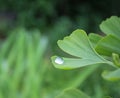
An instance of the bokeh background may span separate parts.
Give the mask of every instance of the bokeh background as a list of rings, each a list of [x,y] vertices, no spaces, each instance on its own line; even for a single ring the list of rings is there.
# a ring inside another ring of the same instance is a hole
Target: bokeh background
[[[119,98],[120,94],[119,89],[120,83],[116,82],[110,82],[105,80],[101,78],[101,74],[102,70],[107,68],[109,68],[105,66],[101,67],[92,67],[94,66],[78,69],[65,71],[54,68],[50,61],[50,57],[56,54],[62,56],[68,55],[64,53],[58,48],[57,44],[57,40],[62,39],[76,29],[84,29],[88,33],[102,33],[99,28],[99,24],[104,20],[109,17],[113,15],[120,16],[120,1],[118,0],[58,0],[0,0],[0,98],[55,98],[56,95],[60,94],[63,89],[71,87],[79,89],[92,96],[92,98],[102,98],[105,96],[109,95],[114,98]]]

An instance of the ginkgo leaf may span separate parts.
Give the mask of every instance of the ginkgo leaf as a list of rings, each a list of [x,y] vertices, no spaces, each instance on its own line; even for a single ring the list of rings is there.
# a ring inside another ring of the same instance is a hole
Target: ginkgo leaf
[[[91,97],[81,91],[76,89],[67,89],[65,90],[61,93],[61,94],[54,98],[89,98]]]
[[[89,58],[87,59],[91,58],[101,60],[102,58],[96,53],[91,44],[89,40],[85,31],[78,29],[79,30],[75,30],[70,36],[66,37],[62,40],[60,40],[58,41],[58,45],[61,49],[67,53],[77,57],[84,58]]]
[[[103,63],[107,63],[107,61],[103,60],[91,59],[93,58],[85,59],[72,58],[68,58],[55,56],[52,57],[52,62],[55,67],[61,69],[72,69],[86,66],[90,65]],[[108,63],[110,63],[109,61]]]
[[[109,36],[106,36],[100,40],[97,44],[95,50],[96,48],[96,50],[99,54],[108,56],[112,56],[112,53],[120,54],[120,39],[119,39],[116,37],[112,35],[107,35]]]
[[[106,60],[99,55],[97,53],[92,46],[88,38],[86,33],[84,32],[86,31],[80,30],[75,30],[70,36],[66,37],[62,40],[60,40],[58,41],[58,45],[61,49],[67,53],[69,53],[69,54],[77,57],[79,58],[63,58],[65,57],[61,58],[56,56],[54,56],[51,58],[52,60],[53,65],[57,68],[64,69],[70,69],[77,68],[90,65],[102,63],[107,63],[112,65],[112,63],[111,62]]]
[[[99,35],[94,33],[90,33],[88,36],[90,41],[94,48],[98,42],[98,41],[102,39],[102,36]]]
[[[102,73],[102,77],[106,79],[107,80],[113,81],[120,80],[120,69],[118,69],[114,71],[105,71]]]
[[[120,18],[116,16],[113,16],[104,21],[100,24],[100,28],[105,34],[109,35],[110,34],[114,35],[118,37],[120,36]]]

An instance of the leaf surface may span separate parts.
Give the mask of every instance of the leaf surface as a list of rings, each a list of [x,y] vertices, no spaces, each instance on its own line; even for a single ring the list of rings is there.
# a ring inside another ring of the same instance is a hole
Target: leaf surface
[[[60,57],[54,56],[52,58],[52,62],[55,67],[61,69],[72,69],[82,67],[91,65],[96,64],[105,63],[107,62],[103,60],[102,62],[102,60],[100,61],[90,58],[88,59],[83,59],[73,58],[69,58],[61,57],[59,58],[63,60],[63,63],[60,64],[58,60],[58,63],[54,61]]]
[[[67,53],[69,53],[69,54],[77,57],[79,58],[66,58],[64,57],[60,58],[56,56],[54,56],[51,58],[52,60],[53,65],[57,68],[64,69],[72,69],[81,67],[95,64],[104,63],[109,63],[108,61],[103,58],[99,55],[97,53],[92,46],[88,38],[86,33],[84,32],[86,31],[80,30],[75,30],[70,36],[66,37],[62,40],[60,40],[58,41],[58,45],[61,49]]]
[[[98,42],[98,41],[102,39],[102,36],[99,35],[94,33],[90,33],[88,36],[91,43],[92,43],[93,47],[95,47]]]
[[[100,24],[100,28],[104,33],[108,35],[111,34],[117,37],[120,37],[120,18],[116,16],[114,16],[110,17],[109,19],[107,19]]]
[[[111,56],[112,54],[113,53],[120,54],[120,39],[119,39],[116,37],[112,35],[107,35],[109,36],[106,36],[100,40],[96,46],[96,48],[95,48],[98,53],[102,55]]]

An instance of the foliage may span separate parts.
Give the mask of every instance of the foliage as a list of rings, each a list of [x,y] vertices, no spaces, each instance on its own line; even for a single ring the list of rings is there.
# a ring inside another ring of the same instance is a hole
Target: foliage
[[[39,91],[41,90],[43,82],[43,76],[46,70],[46,65],[47,65],[43,60],[43,54],[46,48],[47,42],[47,41],[45,38],[43,39],[38,31],[34,31],[34,34],[29,34],[23,29],[19,29],[14,31],[1,47],[0,54],[0,76],[0,98],[7,98],[11,97],[12,98],[25,98],[33,96],[35,98],[37,98],[39,95]],[[40,38],[41,36],[41,40]],[[42,51],[39,51],[40,50]],[[43,66],[40,66],[41,65]]]
[[[0,40],[0,93],[0,97],[2,98],[6,98],[11,96],[13,98],[26,98],[26,96],[32,98],[36,97],[37,98],[51,98],[71,96],[69,95],[80,96],[77,94],[81,94],[86,96],[85,93],[89,95],[93,98],[104,98],[104,96],[109,95],[113,97],[117,98],[120,94],[118,91],[120,90],[118,85],[120,85],[117,81],[115,84],[103,80],[100,76],[101,71],[105,69],[109,70],[102,73],[102,76],[106,79],[110,80],[112,76],[113,77],[117,75],[117,78],[112,78],[112,82],[114,79],[114,81],[118,79],[119,75],[119,70],[114,70],[119,67],[119,52],[117,51],[116,53],[112,53],[112,56],[108,54],[111,53],[111,48],[110,50],[107,54],[107,55],[102,56],[104,52],[100,52],[96,49],[96,45],[106,36],[102,36],[92,33],[87,36],[85,32],[82,29],[82,36],[84,36],[80,39],[78,38],[80,41],[77,45],[77,47],[84,37],[85,39],[88,38],[83,43],[87,44],[87,49],[85,49],[91,53],[88,55],[94,57],[94,60],[90,57],[90,61],[91,59],[95,62],[94,63],[98,62],[98,61],[103,63],[101,64],[93,65],[93,64],[89,66],[85,65],[83,65],[88,67],[83,67],[79,69],[69,70],[63,70],[55,69],[51,64],[49,61],[49,57],[51,54],[51,50],[53,50],[53,47],[49,45],[51,45],[51,39],[49,40],[44,34],[44,36],[40,34],[39,30],[28,30],[21,28],[19,28],[11,32],[9,32],[8,38]],[[60,22],[61,23],[57,22],[54,27],[54,30],[49,31],[52,33],[53,31],[55,32],[59,31],[58,33],[67,31],[67,33],[64,33],[58,34],[58,37],[54,38],[53,36],[51,37],[55,40],[53,42],[58,39],[60,35],[65,36],[65,34],[69,35],[68,34],[69,31],[71,27],[71,23],[68,19],[66,22],[66,18],[61,18]],[[78,57],[72,56],[67,55],[68,57],[76,59],[80,59],[84,61],[84,60],[88,59],[86,51],[86,56],[75,52]],[[114,66],[115,66],[115,68],[111,66],[104,66],[106,62],[110,64]],[[60,53],[63,53],[58,50],[57,50],[59,55],[63,55]],[[69,52],[73,54],[74,53],[73,48],[71,52],[69,49]],[[62,61],[61,57],[59,57],[57,61]],[[71,40],[76,42],[76,39],[69,38]],[[87,62],[85,63],[91,64],[91,62]],[[58,27],[61,27],[60,32]],[[103,44],[102,43],[98,44],[103,46]],[[85,52],[83,50],[79,50],[81,53],[81,51]],[[84,58],[80,58],[79,55],[83,57]],[[63,25],[61,24],[64,24],[64,28],[62,27]],[[73,33],[72,36],[76,36]],[[110,44],[114,45],[114,42]],[[107,48],[103,48],[104,51]],[[62,41],[58,42],[61,44]],[[112,64],[110,62],[113,60]],[[73,88],[77,88],[78,90],[77,90]],[[74,43],[73,46],[76,45]],[[81,91],[77,91],[79,90],[83,90]],[[106,43],[108,43],[107,40]],[[114,36],[116,35],[111,35]],[[77,92],[72,92],[75,91]]]
[[[6,98],[10,96],[13,98],[28,98],[26,97],[35,98],[53,98],[60,93],[63,89],[71,87],[75,88],[81,85],[87,78],[97,67],[98,66],[91,66],[83,70],[77,69],[79,70],[67,71],[69,72],[58,70],[53,68],[50,63],[48,57],[49,48],[48,44],[48,40],[46,36],[41,35],[39,31],[37,30],[29,31],[22,28],[18,28],[11,32],[8,38],[4,40],[1,40],[0,54],[0,98]],[[44,51],[47,50],[46,52]],[[73,78],[70,77],[72,76]]]
[[[53,29],[54,25],[56,22],[60,22],[60,20],[62,17],[66,17],[66,20],[70,20],[72,23],[72,30],[68,31],[70,32],[74,29],[76,28],[80,28],[85,29],[85,30],[90,32],[94,31],[98,32],[99,30],[99,28],[97,26],[103,18],[109,17],[111,14],[119,15],[120,11],[119,4],[119,0],[116,0],[116,2],[107,0],[106,1],[102,0],[101,0],[98,2],[94,0],[88,1],[90,0],[75,0],[77,1],[69,0],[65,0],[67,1],[61,0],[62,1],[56,0],[33,0],[35,1],[29,0],[22,0],[18,1],[14,0],[8,0],[7,2],[4,0],[0,0],[0,22],[1,20],[0,26],[0,30],[5,31],[1,33],[3,34],[7,31],[9,33],[10,28],[14,28],[17,26],[22,26],[26,28],[37,28],[41,30],[43,34],[44,33],[49,33],[48,31]],[[109,4],[109,6],[106,6],[106,4]],[[60,29],[58,25],[59,31]],[[53,34],[54,35],[55,31]]]
[[[63,91],[61,95],[60,95],[55,98],[91,98],[82,92],[76,89],[67,89]]]
[[[55,56],[51,57],[53,65],[57,68],[64,69],[70,69],[79,68],[81,67],[93,65],[96,66],[99,64],[108,65],[112,66],[114,70],[112,71],[104,71],[102,74],[102,76],[106,79],[111,81],[120,80],[120,71],[119,67],[120,63],[119,59],[120,49],[119,45],[120,41],[119,35],[120,33],[119,27],[120,23],[120,18],[116,16],[112,16],[112,17],[102,22],[100,26],[101,30],[106,34],[106,36],[102,36],[94,34],[91,35],[91,34],[87,36],[87,34],[82,30],[75,30],[71,35],[66,37],[62,40],[59,40],[58,42],[58,46],[65,52],[73,56],[72,58],[68,58]]]

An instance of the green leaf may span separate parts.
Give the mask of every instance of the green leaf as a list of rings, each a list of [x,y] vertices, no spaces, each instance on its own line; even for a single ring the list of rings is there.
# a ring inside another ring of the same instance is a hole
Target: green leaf
[[[106,98],[112,98],[114,97],[108,96],[103,97]]]
[[[120,80],[120,69],[118,69],[114,71],[105,71],[102,73],[102,77],[107,80],[114,81]]]
[[[100,24],[100,28],[105,34],[109,35],[110,34],[114,35],[118,37],[120,36],[120,18],[116,16],[113,16],[108,19],[104,21]]]
[[[104,61],[100,60],[102,61],[98,60],[96,60],[91,58],[87,59],[83,59],[73,58],[67,58],[63,57],[53,56],[52,58],[52,62],[55,67],[61,69],[72,69],[86,66],[96,64],[102,63],[106,63],[106,61],[102,60]]]
[[[113,53],[112,55],[113,61],[114,64],[118,67],[120,67],[120,59],[118,54]]]
[[[94,33],[90,33],[88,36],[91,43],[92,43],[93,47],[95,47],[98,42],[98,41],[102,39],[102,36],[99,35]]]
[[[93,48],[88,38],[86,33],[84,32],[86,31],[80,30],[75,30],[70,36],[66,37],[62,40],[60,40],[58,41],[58,45],[61,49],[67,53],[71,54],[72,55],[77,57],[79,58],[63,58],[65,57],[61,58],[56,56],[54,56],[51,58],[52,60],[53,65],[57,68],[64,69],[71,69],[85,66],[90,65],[102,63],[112,63],[108,61],[107,61],[99,55],[96,52]]]
[[[98,53],[102,55],[111,56],[112,56],[112,53],[120,54],[120,39],[119,39],[116,37],[112,35],[107,35],[109,36],[106,36],[100,40],[96,46],[96,48],[95,48]]]
[[[76,89],[67,89],[63,91],[62,94],[61,94],[55,98],[90,98],[90,97],[81,91],[80,91]]]
[[[77,57],[84,58],[91,58],[101,60],[101,56],[100,58],[94,50],[91,44],[90,43],[90,42],[85,31],[81,30],[77,29],[79,30],[75,30],[70,36],[66,37],[62,40],[60,40],[58,41],[58,45],[61,49],[67,53]]]

